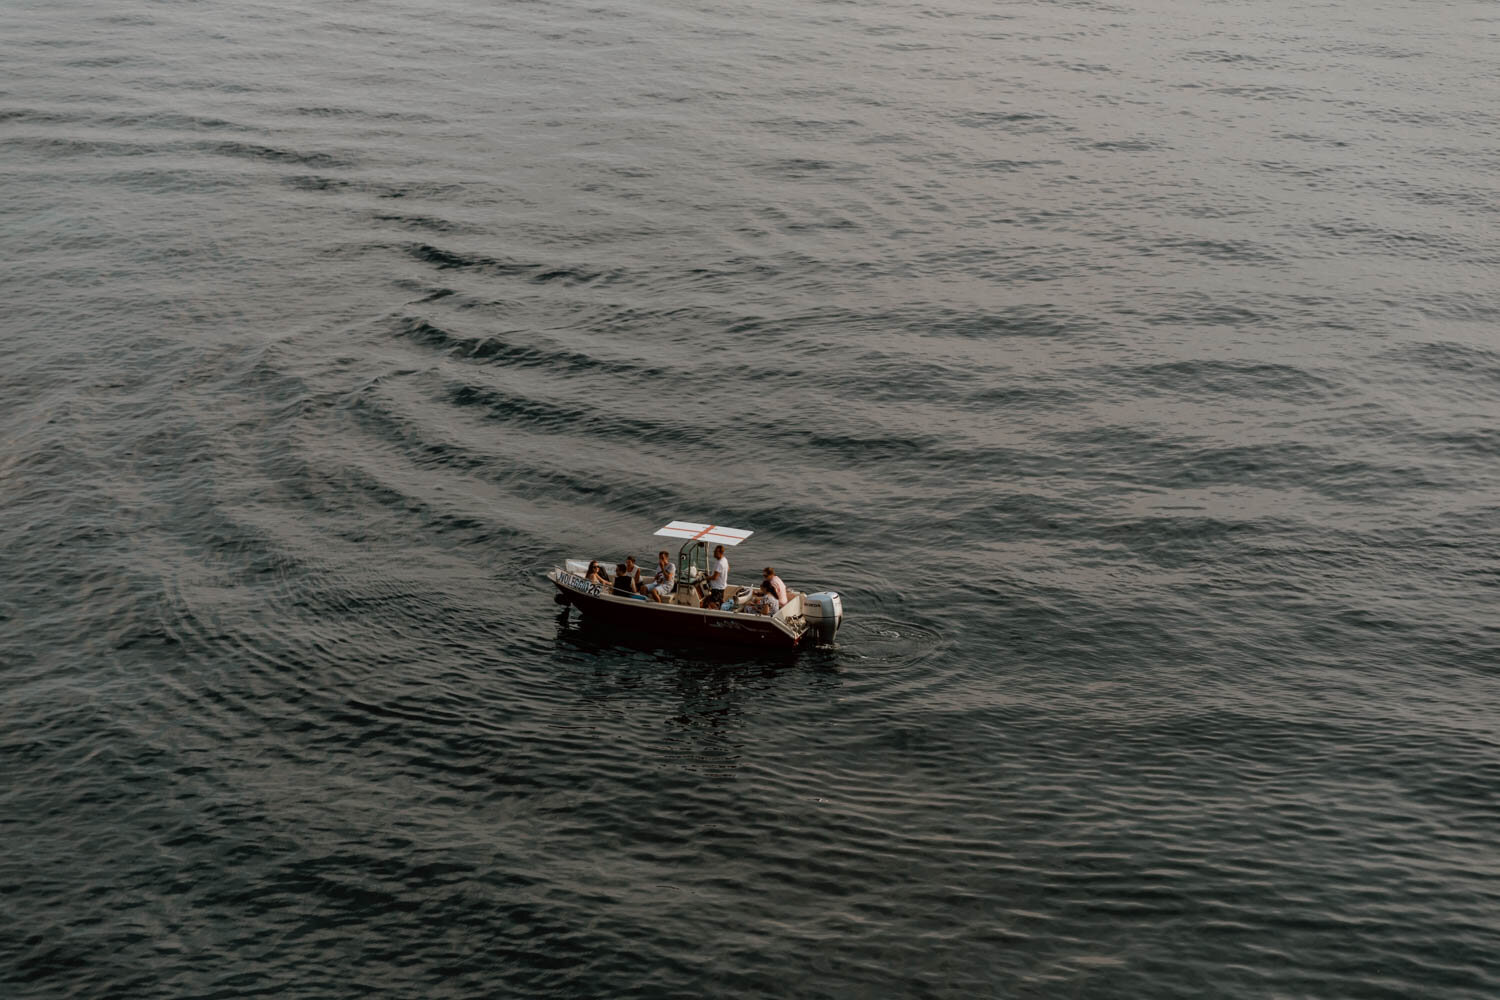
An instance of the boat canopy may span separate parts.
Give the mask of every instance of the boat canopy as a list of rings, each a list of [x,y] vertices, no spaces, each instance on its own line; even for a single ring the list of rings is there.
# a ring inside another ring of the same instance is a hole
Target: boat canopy
[[[744,541],[752,535],[754,531],[725,527],[716,525],[678,521],[674,521],[654,533],[659,536],[690,539],[728,546],[734,546]]]

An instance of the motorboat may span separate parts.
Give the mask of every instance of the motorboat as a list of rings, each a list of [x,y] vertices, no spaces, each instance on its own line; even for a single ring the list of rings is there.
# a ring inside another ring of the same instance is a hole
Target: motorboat
[[[681,637],[685,639],[789,647],[805,644],[832,644],[843,616],[841,596],[832,590],[808,594],[788,587],[788,601],[772,614],[756,613],[752,599],[755,588],[728,584],[724,589],[724,600],[718,608],[702,606],[712,546],[735,547],[746,541],[754,531],[686,521],[672,521],[654,535],[683,540],[676,561],[675,587],[669,598],[658,603],[636,594],[615,593],[611,583],[587,579],[590,559],[568,559],[545,575],[557,587],[556,600],[628,633]],[[642,566],[642,573],[652,572],[651,567]]]

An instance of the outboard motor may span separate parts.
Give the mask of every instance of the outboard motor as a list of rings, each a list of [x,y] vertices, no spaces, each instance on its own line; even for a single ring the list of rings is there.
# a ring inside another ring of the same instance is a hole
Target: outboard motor
[[[842,615],[842,605],[840,597],[837,592],[823,592],[807,595],[804,600],[804,615],[810,628],[816,632],[819,644],[831,644],[841,623]]]

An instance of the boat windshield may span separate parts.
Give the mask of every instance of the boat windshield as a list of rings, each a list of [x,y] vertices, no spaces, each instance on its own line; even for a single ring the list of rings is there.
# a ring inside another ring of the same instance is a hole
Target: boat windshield
[[[684,583],[691,583],[698,579],[700,572],[706,572],[707,560],[706,543],[699,541],[690,541],[680,549],[678,559],[678,570],[677,581]]]

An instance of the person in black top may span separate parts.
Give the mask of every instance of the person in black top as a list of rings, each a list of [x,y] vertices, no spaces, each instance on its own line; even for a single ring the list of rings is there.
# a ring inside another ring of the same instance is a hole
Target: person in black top
[[[616,566],[613,588],[614,593],[618,596],[629,596],[637,593],[634,579],[628,571],[625,563],[621,563]]]

